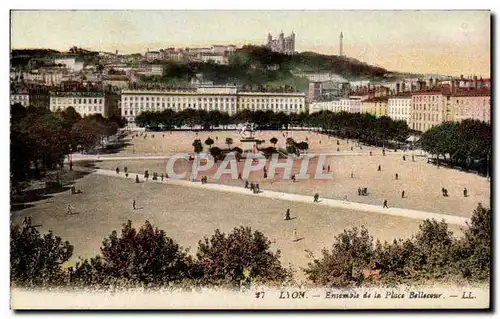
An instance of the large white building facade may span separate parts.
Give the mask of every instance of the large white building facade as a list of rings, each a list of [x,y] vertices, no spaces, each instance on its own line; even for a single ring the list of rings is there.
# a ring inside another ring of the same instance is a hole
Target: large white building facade
[[[361,99],[355,98],[348,98],[344,99],[320,102],[314,102],[309,105],[309,113],[312,113],[321,111],[325,111],[327,110],[335,113],[343,111],[349,113],[361,113],[362,107],[362,103]]]
[[[411,96],[396,96],[388,98],[388,115],[391,119],[396,120],[402,120],[408,123],[410,122],[411,110],[411,100],[412,102]]]
[[[91,115],[100,114],[105,118],[117,113],[118,107],[118,99],[115,97],[108,96],[103,92],[98,91],[96,92],[50,92],[50,110],[54,112],[57,111],[63,111],[72,106],[78,114],[79,113],[83,117]]]
[[[239,92],[237,86],[201,86],[195,89],[154,91],[152,90],[122,90],[121,103],[121,115],[127,119],[133,128],[136,116],[145,111],[162,111],[168,109],[176,111],[181,111],[189,109],[211,111],[216,110],[233,115],[239,111],[246,109],[253,111],[261,110],[265,111],[270,110],[276,112],[283,112],[288,114],[304,112],[306,110],[304,93],[280,93],[258,92]]]
[[[24,107],[28,107],[30,104],[30,100],[29,93],[12,93],[10,96],[10,104],[12,105],[16,104],[20,104],[24,106]]]
[[[489,90],[477,90],[474,92],[461,92],[450,96],[449,101],[452,116],[451,116],[454,121],[460,122],[466,119],[473,119],[490,123],[491,121],[491,98]]]

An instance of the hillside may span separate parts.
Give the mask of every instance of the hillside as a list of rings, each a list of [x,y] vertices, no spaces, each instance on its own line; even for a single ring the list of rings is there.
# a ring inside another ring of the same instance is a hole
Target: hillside
[[[255,87],[284,88],[288,89],[293,88],[300,91],[306,91],[308,86],[307,79],[296,76],[292,73],[303,72],[329,72],[338,74],[349,80],[362,78],[367,79],[375,79],[390,78],[397,75],[379,67],[372,66],[351,58],[323,55],[312,52],[306,52],[295,55],[286,55],[274,52],[264,47],[258,46],[244,46],[229,56],[229,65],[220,65],[213,63],[202,63],[196,62],[180,63],[164,62],[164,73],[162,77],[142,78],[146,82],[181,83],[187,83],[198,74],[202,74],[205,81],[211,81],[217,84],[223,84],[230,83]]]

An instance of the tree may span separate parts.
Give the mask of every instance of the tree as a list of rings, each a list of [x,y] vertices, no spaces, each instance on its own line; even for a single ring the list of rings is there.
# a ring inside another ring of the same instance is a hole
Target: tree
[[[89,150],[95,147],[100,143],[101,139],[106,133],[106,126],[103,122],[96,118],[86,117],[74,124],[71,133],[73,140],[77,145],[81,145],[85,150]]]
[[[203,270],[203,277],[206,282],[211,282],[224,281],[234,286],[238,286],[241,280],[245,279],[244,270],[249,271],[249,275],[253,280],[267,282],[269,281],[281,283],[290,277],[289,271],[281,266],[279,249],[275,254],[270,251],[270,242],[264,234],[258,231],[252,232],[251,227],[234,228],[232,232],[227,235],[221,232],[217,229],[214,235],[210,238],[205,237],[203,241],[199,241],[197,256],[197,264],[199,268]]]
[[[304,269],[307,278],[317,285],[331,287],[340,287],[359,286],[363,281],[363,270],[369,266],[373,253],[373,239],[364,226],[360,230],[355,227],[335,236],[334,242],[331,250],[322,250],[322,259],[315,259],[308,264],[308,268]]]
[[[464,257],[458,264],[458,267],[465,278],[471,278],[477,280],[488,280],[490,276],[491,252],[492,218],[491,213],[491,209],[486,209],[480,203],[473,213],[470,224],[468,226],[464,231],[464,237],[460,239],[458,243],[460,255]]]
[[[216,161],[222,159],[222,150],[218,147],[211,147],[209,150],[209,151],[211,155],[214,159],[214,161]]]
[[[100,256],[78,265],[74,271],[73,277],[75,280],[85,278],[90,270],[102,277],[128,280],[136,285],[140,284],[152,287],[168,286],[169,283],[179,281],[185,278],[191,278],[191,269],[192,259],[188,256],[186,251],[172,239],[166,235],[164,231],[154,227],[147,221],[138,231],[133,227],[130,219],[122,228],[120,237],[116,230],[103,240]]]
[[[276,145],[278,141],[279,140],[275,137],[273,137],[270,139],[270,143],[272,143],[275,148],[276,146]]]
[[[209,137],[205,140],[205,144],[210,148],[214,143],[214,140]]]
[[[203,151],[203,147],[201,141],[199,139],[195,139],[192,144],[193,148],[194,148],[194,152],[197,154],[201,153]]]
[[[229,137],[228,136],[225,140],[225,142],[228,146],[228,149],[231,150],[231,146],[233,143],[233,139]]]
[[[19,225],[11,226],[10,233],[10,272],[11,280],[15,285],[27,287],[34,287],[60,285],[64,282],[64,271],[61,265],[70,259],[73,252],[73,246],[67,241],[63,241],[60,237],[56,236],[50,231],[46,234],[42,235],[31,225],[30,218],[21,228]]]

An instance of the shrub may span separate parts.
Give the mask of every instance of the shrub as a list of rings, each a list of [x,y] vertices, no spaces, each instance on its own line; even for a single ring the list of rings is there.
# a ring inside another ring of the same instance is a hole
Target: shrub
[[[62,264],[69,260],[73,252],[73,246],[67,241],[63,242],[61,238],[55,235],[50,231],[46,234],[42,235],[28,222],[23,226],[11,226],[10,233],[10,271],[11,281],[20,286],[29,287],[33,287],[59,285],[63,283],[65,278]]]
[[[251,227],[234,228],[231,233],[227,235],[221,232],[217,229],[210,239],[206,237],[199,243],[197,255],[197,261],[198,269],[203,271],[203,278],[205,284],[223,281],[234,287],[238,286],[245,277],[244,271],[247,271],[250,279],[265,282],[271,281],[276,282],[282,282],[290,277],[290,272],[281,266],[279,249],[276,253],[270,252],[270,246],[271,242],[261,232],[257,231],[252,232]]]
[[[465,278],[470,278],[476,280],[488,280],[490,276],[491,252],[491,239],[492,227],[491,223],[492,219],[491,213],[491,209],[485,209],[480,203],[473,213],[471,218],[471,222],[464,231],[464,237],[459,240],[458,245],[459,253],[462,257],[457,266]]]
[[[347,230],[335,237],[333,246],[331,250],[324,249],[322,252],[322,258],[313,260],[304,271],[308,279],[318,285],[332,287],[336,287],[359,286],[363,281],[363,270],[369,266],[373,253],[373,239],[363,226],[360,230],[354,228]]]
[[[104,240],[101,249],[101,255],[78,264],[71,272],[72,283],[76,285],[96,285],[105,286],[121,280],[128,286],[135,286],[140,285],[148,287],[154,287],[167,286],[172,283],[187,278],[191,278],[192,259],[187,254],[174,240],[166,236],[164,231],[154,227],[147,221],[137,232],[130,220],[123,225],[120,238],[115,230]]]

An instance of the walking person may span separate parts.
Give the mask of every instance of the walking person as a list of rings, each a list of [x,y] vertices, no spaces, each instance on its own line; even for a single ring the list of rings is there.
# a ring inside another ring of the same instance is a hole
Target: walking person
[[[72,208],[70,204],[68,204],[67,207],[66,215],[72,215],[73,213]]]
[[[381,165],[378,165],[378,171],[381,171]]]
[[[387,204],[388,204],[387,200],[384,200],[383,204],[383,208],[389,208]]]
[[[296,227],[293,231],[293,241],[296,241],[297,239],[297,232]]]
[[[245,181],[245,185],[244,188],[247,189],[248,189],[249,185],[249,182],[247,181]]]
[[[136,210],[136,202],[134,199],[132,204],[133,210]]]
[[[399,177],[397,172],[395,175],[395,179],[398,180],[398,176]]]
[[[403,190],[401,194],[401,198],[405,198],[405,191]]]
[[[468,197],[468,193],[467,188],[464,188],[463,192],[464,196],[464,197]]]
[[[286,213],[285,214],[285,220],[290,220],[291,219],[290,216],[290,209],[287,209]]]
[[[319,200],[319,193],[315,193],[314,196],[314,201],[312,202],[319,202],[318,198]]]
[[[351,173],[351,178],[353,178],[354,177],[353,170]]]

